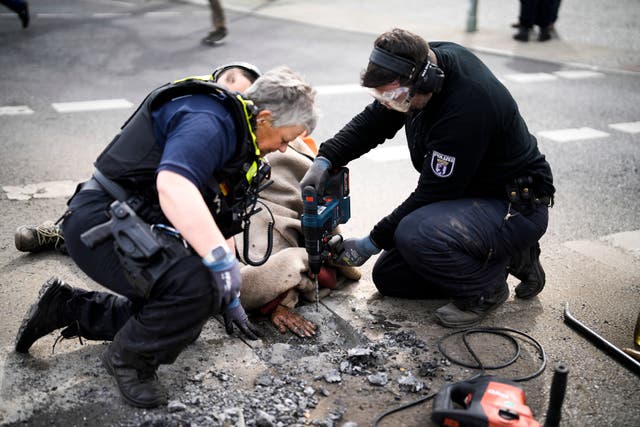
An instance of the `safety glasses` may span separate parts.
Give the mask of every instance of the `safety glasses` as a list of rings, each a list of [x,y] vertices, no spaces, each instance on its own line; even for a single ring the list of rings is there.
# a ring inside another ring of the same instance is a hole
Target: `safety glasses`
[[[370,93],[374,98],[387,107],[394,110],[405,113],[409,111],[412,98],[413,97],[410,92],[410,88],[405,86],[399,86],[399,87],[381,92],[373,88],[370,89]]]

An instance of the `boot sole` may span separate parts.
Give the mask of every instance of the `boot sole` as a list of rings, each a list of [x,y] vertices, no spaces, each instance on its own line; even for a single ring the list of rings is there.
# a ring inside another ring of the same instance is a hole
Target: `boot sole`
[[[508,287],[501,298],[477,318],[471,321],[463,322],[452,322],[443,320],[436,312],[435,316],[438,323],[445,327],[452,328],[462,328],[469,327],[475,325],[480,322],[490,314],[507,300],[509,296]]]
[[[100,356],[101,363],[106,370],[109,375],[112,376],[116,383],[119,392],[124,401],[130,405],[135,407],[147,409],[153,408],[157,407],[166,403],[166,398],[160,397],[154,401],[150,402],[144,402],[133,399],[123,393],[112,365],[111,364],[107,355],[107,350],[105,350]]]
[[[33,327],[34,319],[36,320],[41,304],[47,304],[50,300],[54,292],[50,292],[58,289],[62,286],[61,281],[57,278],[50,278],[41,288],[36,302],[32,304],[29,310],[23,319],[17,334],[15,344],[15,351],[21,353],[27,353],[35,341],[53,331],[48,332],[35,339],[27,346],[26,343],[22,342],[24,332],[29,328]]]

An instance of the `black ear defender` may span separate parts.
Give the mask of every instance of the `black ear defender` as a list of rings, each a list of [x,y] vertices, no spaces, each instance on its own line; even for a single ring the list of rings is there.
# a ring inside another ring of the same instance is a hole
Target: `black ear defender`
[[[426,62],[419,75],[415,81],[413,91],[423,93],[439,93],[443,85],[445,74],[441,68],[434,64],[427,58]]]
[[[424,65],[418,74],[415,64],[412,61],[375,46],[369,58],[370,62],[395,73],[410,80],[413,86],[412,92],[428,93],[432,92],[437,93],[441,90],[445,75],[443,70],[431,62],[428,57]]]

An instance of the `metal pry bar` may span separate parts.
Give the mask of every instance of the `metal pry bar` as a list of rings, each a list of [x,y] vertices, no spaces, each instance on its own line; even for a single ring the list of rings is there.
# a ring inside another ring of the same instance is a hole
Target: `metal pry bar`
[[[630,356],[586,326],[574,317],[573,317],[569,311],[568,303],[566,301],[564,309],[564,320],[567,324],[583,334],[597,346],[609,353],[616,358],[629,369],[637,375],[640,376],[640,363]]]

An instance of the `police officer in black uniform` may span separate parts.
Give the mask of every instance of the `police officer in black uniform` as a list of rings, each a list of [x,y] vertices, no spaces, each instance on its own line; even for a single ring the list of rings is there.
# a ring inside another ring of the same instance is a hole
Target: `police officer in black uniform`
[[[409,298],[453,298],[453,302],[435,311],[437,321],[447,327],[466,327],[478,322],[508,298],[507,272],[521,279],[515,294],[522,298],[531,298],[542,290],[545,280],[540,262],[538,241],[547,229],[549,207],[555,190],[549,165],[538,149],[535,137],[530,134],[514,100],[508,91],[479,59],[464,47],[448,42],[428,43],[419,36],[398,28],[377,37],[361,85],[370,88],[375,100],[331,138],[320,146],[319,155],[301,183],[302,188],[311,185],[320,191],[329,168],[343,165],[390,139],[404,126],[413,165],[420,174],[416,188],[407,199],[375,226],[368,236],[358,239],[347,239],[336,262],[349,265],[361,265],[371,256],[385,249],[373,268],[373,281],[381,294]]]
[[[255,202],[264,168],[261,156],[277,150],[285,151],[289,142],[305,131],[312,132],[318,118],[314,105],[315,91],[296,74],[285,67],[264,74],[242,95],[213,83],[214,76],[188,78],[165,85],[151,92],[95,162],[96,170],[92,179],[82,184],[68,203],[69,209],[63,223],[63,230],[68,251],[74,261],[89,277],[117,294],[74,288],[54,277],[44,284],[37,300],[25,317],[16,338],[16,351],[25,353],[37,339],[61,327],[63,337],[77,336],[113,341],[102,355],[102,364],[115,379],[125,402],[138,407],[153,407],[166,402],[166,395],[156,376],[158,365],[172,363],[186,346],[197,338],[211,314],[222,312],[228,333],[235,327],[254,340],[257,332],[248,320],[239,300],[241,277],[232,237],[240,231]]]

